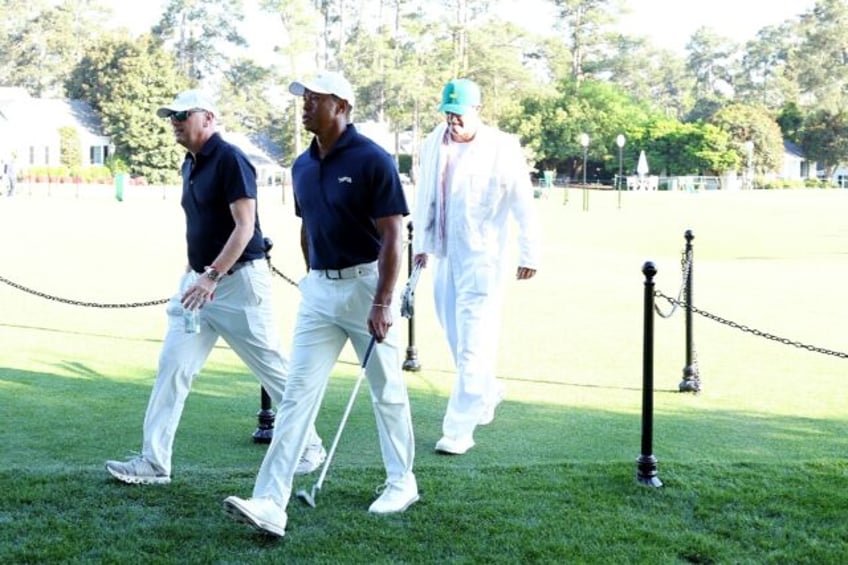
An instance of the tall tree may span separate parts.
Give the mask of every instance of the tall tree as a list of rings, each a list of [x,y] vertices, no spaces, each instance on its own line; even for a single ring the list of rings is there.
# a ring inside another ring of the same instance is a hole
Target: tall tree
[[[762,104],[773,110],[777,110],[789,101],[798,101],[799,93],[790,60],[799,41],[796,23],[786,22],[782,25],[765,27],[759,31],[755,39],[746,43],[739,74],[734,81],[737,98],[745,102]]]
[[[186,79],[177,76],[173,59],[149,34],[134,40],[120,36],[105,40],[90,49],[81,62],[74,70],[67,84],[70,97],[88,101],[101,115],[105,129],[116,148],[116,155],[128,165],[131,174],[141,176],[152,182],[174,182],[183,153],[176,144],[169,124],[155,116],[156,108],[170,101],[176,93],[187,86]]]
[[[244,20],[242,0],[169,0],[158,24],[153,27],[152,34],[174,50],[178,73],[195,81],[218,78],[229,65],[233,47],[247,47],[247,42],[239,32],[239,24]]]
[[[820,162],[825,167],[825,178],[831,178],[837,165],[848,160],[848,111],[832,111],[825,109],[821,109],[812,113],[805,122],[802,144],[809,159]]]
[[[599,57],[607,40],[608,26],[615,21],[615,14],[620,12],[623,4],[622,0],[552,0],[559,12],[559,20],[556,25],[563,31],[565,41],[569,45],[572,58],[571,65],[571,77],[579,83],[585,77],[587,66],[593,54]]]
[[[452,55],[447,62],[450,66],[450,76],[464,76],[468,74],[469,62],[469,28],[483,16],[489,12],[491,4],[491,0],[436,0],[445,8],[444,18],[450,30],[452,47]]]
[[[770,112],[763,105],[753,105],[734,103],[720,109],[710,118],[710,122],[729,134],[730,138],[730,145],[736,152],[740,163],[745,163],[747,159],[746,142],[752,142],[754,149],[752,157],[752,165],[756,171],[763,173],[773,171],[780,170],[783,164],[784,150],[783,138],[780,128]]]
[[[307,0],[263,0],[260,4],[261,8],[279,19],[283,29],[279,44],[274,48],[283,58],[282,84],[287,85],[290,79],[299,79],[309,69],[317,69],[317,53],[314,39],[320,29],[318,14]],[[282,121],[282,136],[279,140],[284,148],[285,160],[289,162],[302,152],[305,136],[301,121],[300,100],[289,95],[286,87],[283,99],[285,110],[290,118]]]
[[[795,62],[797,66],[799,84],[802,94],[802,103],[819,107],[835,116],[848,106],[848,36],[845,32],[848,27],[848,3],[843,0],[818,0],[810,11],[802,15],[799,29],[802,40],[798,45]]]
[[[83,53],[98,37],[102,32],[106,9],[98,2],[87,0],[65,0],[58,4],[41,1],[29,2],[19,2],[4,0],[2,4],[3,35],[0,39],[0,82],[7,85],[24,87],[32,96],[64,96],[63,85],[73,67],[81,58]]]
[[[636,99],[649,101],[667,116],[682,119],[694,106],[694,80],[681,57],[667,50],[659,50],[652,47],[645,38],[618,36],[615,40],[611,54],[598,63],[598,73],[608,77],[609,81],[621,87]]]
[[[687,54],[687,64],[696,81],[696,92],[699,98],[711,98],[716,97],[728,99],[732,96],[733,59],[736,53],[736,47],[734,43],[705,27],[700,27],[692,36],[686,46]]]
[[[270,103],[267,93],[275,83],[280,81],[272,69],[260,65],[250,59],[242,58],[234,61],[224,73],[220,91],[218,108],[222,116],[223,123],[227,129],[235,131],[254,132],[267,130],[274,121],[275,110]]]

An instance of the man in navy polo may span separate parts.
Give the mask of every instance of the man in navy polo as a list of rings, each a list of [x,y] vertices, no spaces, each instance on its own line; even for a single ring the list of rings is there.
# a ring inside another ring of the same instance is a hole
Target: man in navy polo
[[[189,90],[179,94],[171,104],[157,109],[158,117],[169,119],[177,142],[188,150],[182,167],[183,187],[182,204],[186,217],[187,269],[180,281],[179,290],[167,305],[168,327],[160,356],[158,371],[144,419],[142,453],[127,461],[106,461],[106,469],[118,480],[132,484],[168,484],[171,479],[172,446],[184,405],[194,378],[204,364],[217,340],[221,336],[258,378],[274,403],[280,403],[286,385],[288,360],[282,351],[273,315],[271,274],[265,256],[264,239],[258,220],[256,174],[245,153],[221,138],[216,125],[218,112],[211,100],[201,91]],[[309,428],[307,446],[299,454],[298,473],[314,472],[324,460],[326,453],[314,428]]]
[[[374,142],[358,133],[350,118],[355,96],[349,82],[339,73],[323,72],[311,81],[291,82],[290,93],[303,97],[303,124],[315,135],[309,148],[294,161],[292,172],[297,215],[302,218],[301,245],[309,272],[300,285],[302,297],[292,344],[290,376],[277,419],[275,433],[256,480],[252,498],[228,497],[223,504],[235,517],[267,533],[283,537],[287,521],[286,508],[291,496],[295,464],[317,415],[332,368],[348,338],[362,360],[372,336],[378,340],[366,369],[387,479],[377,490],[381,495],[368,507],[371,514],[401,513],[420,498],[413,470],[414,440],[408,395],[401,371],[402,358],[399,331],[392,322],[401,315],[395,289],[402,261],[403,217],[409,213],[400,179],[392,158]]]

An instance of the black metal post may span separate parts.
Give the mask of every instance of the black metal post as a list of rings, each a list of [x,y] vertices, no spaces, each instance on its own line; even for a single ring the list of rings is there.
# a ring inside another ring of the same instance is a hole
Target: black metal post
[[[679,385],[679,392],[699,392],[701,387],[698,368],[694,358],[693,324],[692,311],[692,299],[693,249],[692,242],[694,236],[691,230],[686,230],[685,235],[686,242],[685,251],[686,271],[684,297],[686,303],[685,314],[685,330],[686,348],[685,357],[686,363],[683,370],[683,379]]]
[[[270,443],[272,439],[275,419],[275,413],[271,407],[271,399],[263,386],[261,389],[261,410],[257,413],[258,425],[252,436],[255,443]]]
[[[587,177],[587,172],[586,168],[587,164],[587,156],[588,146],[584,146],[583,155],[583,172],[582,170],[583,178],[583,211],[588,211],[588,200]]]
[[[275,413],[271,406],[271,399],[264,387],[260,387],[260,411],[257,413],[258,425],[252,436],[255,443],[270,443],[272,438],[275,420]],[[266,236],[263,241],[266,260],[270,263],[270,252],[273,247],[273,241]]]
[[[653,374],[654,308],[654,283],[653,279],[657,272],[655,265],[649,261],[643,264],[642,271],[645,277],[644,304],[643,371],[642,423],[641,454],[637,461],[637,481],[642,484],[653,487],[661,487],[662,483],[657,476],[657,459],[652,453],[653,415]]]
[[[623,148],[623,144],[619,144],[619,172],[617,182],[617,208],[621,210],[621,183],[623,170],[622,155]]]
[[[417,350],[415,343],[415,318],[414,314],[408,318],[408,346],[406,350],[406,357],[401,368],[406,371],[415,372],[420,371],[421,365],[418,359]],[[408,237],[408,278],[410,277],[414,267],[413,263],[414,257],[412,242],[413,242],[413,222],[407,223]]]

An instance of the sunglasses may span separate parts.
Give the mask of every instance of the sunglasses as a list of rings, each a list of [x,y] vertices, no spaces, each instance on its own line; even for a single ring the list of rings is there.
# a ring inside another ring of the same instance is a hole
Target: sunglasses
[[[205,110],[197,109],[191,109],[193,110],[188,110],[176,112],[172,112],[169,117],[172,120],[179,122],[183,122],[187,120],[193,113],[203,112]]]

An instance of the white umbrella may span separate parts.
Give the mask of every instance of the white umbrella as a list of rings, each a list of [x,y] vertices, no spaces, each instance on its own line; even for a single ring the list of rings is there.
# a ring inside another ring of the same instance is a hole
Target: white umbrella
[[[641,150],[637,166],[637,172],[639,176],[645,176],[649,171],[647,159],[644,150]]]

